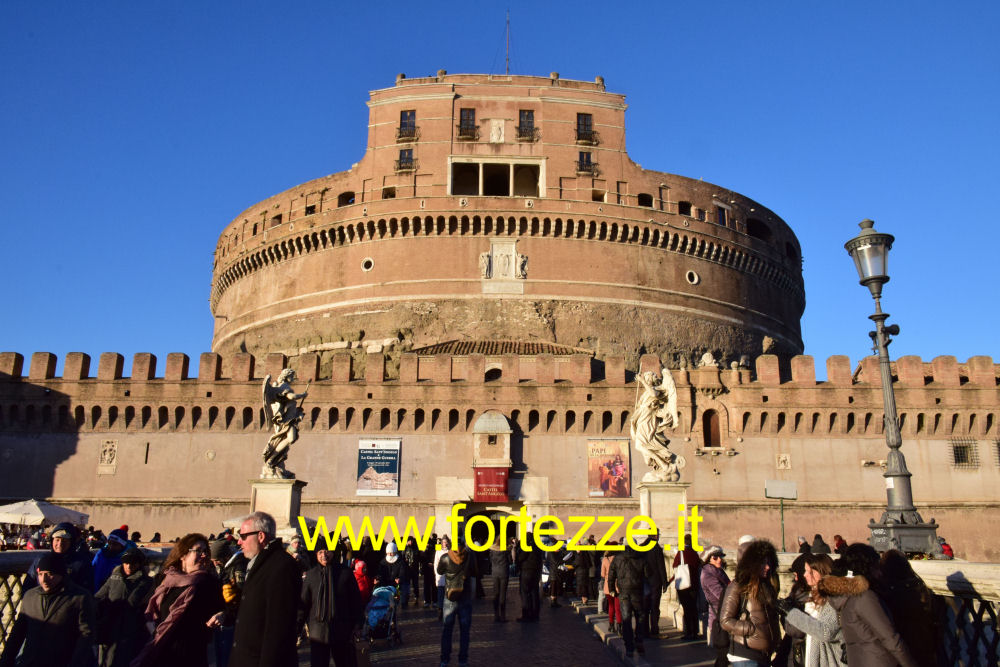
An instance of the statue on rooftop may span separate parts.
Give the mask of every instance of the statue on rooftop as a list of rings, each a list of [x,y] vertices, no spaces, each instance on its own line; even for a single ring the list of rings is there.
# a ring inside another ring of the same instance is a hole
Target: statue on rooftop
[[[630,434],[636,448],[643,456],[645,463],[652,469],[643,476],[644,482],[675,482],[680,480],[680,469],[686,466],[684,458],[670,451],[668,446],[670,442],[665,433],[666,429],[676,428],[680,423],[677,409],[676,386],[668,369],[662,368],[662,379],[650,370],[637,375],[638,393],[635,407],[630,424]]]
[[[297,379],[294,370],[286,368],[280,373],[276,383],[272,383],[270,373],[264,379],[262,387],[263,404],[266,417],[273,430],[263,454],[264,464],[260,479],[294,479],[295,475],[285,468],[284,463],[287,458],[291,445],[298,440],[297,425],[304,416],[300,401],[308,395],[308,391],[298,394],[293,391],[291,385]]]

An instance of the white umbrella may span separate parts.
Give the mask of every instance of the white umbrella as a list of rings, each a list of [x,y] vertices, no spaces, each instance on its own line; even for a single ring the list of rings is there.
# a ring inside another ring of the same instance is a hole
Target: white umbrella
[[[0,506],[0,522],[14,524],[32,526],[46,524],[55,524],[63,522],[69,522],[79,526],[85,526],[89,518],[88,514],[52,504],[48,502],[31,499],[26,501]]]

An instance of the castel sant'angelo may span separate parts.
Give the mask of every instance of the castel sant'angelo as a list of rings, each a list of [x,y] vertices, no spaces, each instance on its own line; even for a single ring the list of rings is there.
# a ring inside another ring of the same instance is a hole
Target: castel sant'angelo
[[[799,499],[785,504],[788,534],[863,539],[885,504],[882,390],[874,356],[853,369],[845,355],[824,360],[826,381],[817,381],[813,358],[804,356],[799,321],[805,307],[801,249],[792,229],[767,207],[723,187],[638,166],[625,150],[625,97],[596,82],[525,76],[451,75],[441,72],[370,93],[367,153],[349,169],[305,183],[252,205],[223,228],[215,253],[210,305],[216,322],[211,349],[194,362],[183,355],[136,355],[128,378],[120,354],[68,354],[60,378],[51,353],[0,354],[0,502],[40,496],[87,511],[99,528],[125,523],[145,533],[218,532],[221,520],[246,513],[250,479],[258,477],[269,430],[261,403],[262,380],[292,367],[305,414],[286,466],[303,482],[302,513],[311,516],[443,516],[460,500],[471,513],[553,515],[635,514],[639,508],[637,487],[647,467],[628,439],[640,372],[669,368],[676,383],[679,424],[669,432],[670,448],[684,459],[689,503],[700,505],[702,535],[727,544],[744,532],[778,539],[778,501],[763,498],[765,480],[795,481]],[[989,357],[902,358],[892,367],[915,504],[965,558],[997,560],[1000,550],[982,526],[1000,516],[1000,394],[997,367]],[[389,468],[368,465],[371,443],[388,447]]]

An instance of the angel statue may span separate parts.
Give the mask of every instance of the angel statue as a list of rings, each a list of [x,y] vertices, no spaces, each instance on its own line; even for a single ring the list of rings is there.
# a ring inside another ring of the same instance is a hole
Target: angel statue
[[[284,462],[287,458],[291,446],[298,438],[297,425],[305,415],[298,400],[307,397],[308,391],[298,394],[292,390],[291,385],[296,379],[294,370],[286,368],[279,375],[276,383],[272,383],[270,373],[263,381],[262,390],[264,411],[268,422],[273,427],[273,432],[263,453],[264,465],[260,478],[293,479],[295,475],[285,469]]]
[[[676,387],[669,370],[663,367],[661,381],[657,385],[657,375],[650,370],[638,375],[639,392],[630,425],[630,435],[637,449],[643,456],[647,466],[652,469],[643,476],[643,482],[677,482],[680,478],[680,469],[686,466],[684,458],[670,451],[668,447],[669,441],[665,434],[666,428],[676,428],[679,423],[677,408]]]

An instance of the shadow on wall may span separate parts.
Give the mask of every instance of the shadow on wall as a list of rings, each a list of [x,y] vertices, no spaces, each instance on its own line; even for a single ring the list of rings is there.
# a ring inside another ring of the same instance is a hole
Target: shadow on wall
[[[53,497],[55,472],[58,466],[76,453],[79,442],[79,432],[95,415],[87,415],[84,406],[72,406],[69,396],[54,389],[61,383],[57,380],[50,381],[54,374],[55,355],[34,359],[27,378],[22,378],[23,356],[5,352],[0,359],[0,502],[8,503],[30,498],[43,499]]]

